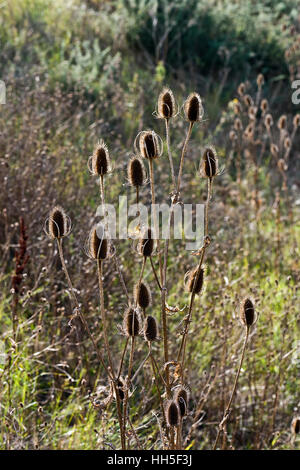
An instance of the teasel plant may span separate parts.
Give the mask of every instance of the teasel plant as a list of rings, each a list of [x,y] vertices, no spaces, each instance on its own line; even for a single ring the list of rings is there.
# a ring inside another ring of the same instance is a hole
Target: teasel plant
[[[218,444],[222,431],[224,434],[223,449],[226,445],[226,440],[227,432],[226,430],[227,422],[230,416],[231,410],[232,405],[237,391],[238,382],[240,375],[245,355],[245,353],[249,337],[249,333],[256,323],[258,319],[258,314],[255,308],[254,302],[251,298],[247,297],[241,301],[240,305],[240,309],[239,316],[245,332],[243,346],[242,346],[239,364],[236,374],[232,391],[228,402],[224,412],[223,417],[218,426],[218,430],[214,445],[213,450],[217,449]]]

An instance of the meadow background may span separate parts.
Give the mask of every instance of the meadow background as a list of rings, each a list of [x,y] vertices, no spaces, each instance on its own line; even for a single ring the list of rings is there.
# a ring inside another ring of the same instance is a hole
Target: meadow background
[[[194,127],[186,159],[182,187],[186,201],[205,202],[206,187],[197,170],[204,146],[212,143],[218,152],[222,174],[215,179],[210,215],[211,244],[207,254],[207,280],[203,294],[197,299],[188,347],[186,365],[191,396],[188,415],[184,421],[185,449],[210,449],[231,390],[241,348],[242,330],[237,319],[238,301],[245,295],[253,296],[260,317],[251,336],[228,429],[228,449],[299,449],[299,439],[291,434],[291,420],[300,413],[299,376],[299,203],[299,131],[293,120],[300,108],[292,102],[292,81],[299,77],[300,22],[298,1],[120,0],[104,1],[54,0],[13,0],[0,2],[0,77],[6,84],[6,105],[0,105],[0,161],[1,165],[0,266],[0,448],[7,449],[97,449],[119,447],[115,405],[105,410],[97,408],[108,385],[89,340],[79,321],[75,318],[55,245],[45,235],[42,227],[50,209],[59,202],[72,218],[73,229],[65,244],[65,258],[93,335],[102,344],[95,266],[82,250],[99,202],[98,186],[87,170],[87,161],[100,137],[109,145],[114,168],[106,188],[106,202],[115,202],[121,193],[135,199],[126,179],[126,170],[136,134],[149,127],[164,137],[164,124],[153,115],[160,91],[166,85],[170,86],[180,107],[191,91],[200,93],[205,111],[204,122]],[[145,366],[137,377],[130,403],[131,420],[143,448],[162,448],[155,413],[159,407],[149,366]],[[111,262],[105,266],[104,284],[111,335],[110,343],[116,357],[125,341],[118,331],[127,302]],[[168,304],[182,308],[189,300],[182,280],[196,260],[178,241],[172,245],[169,258]],[[272,138],[279,148],[271,151],[270,138],[259,109],[255,118],[258,143],[251,142],[243,134],[251,120],[238,88],[242,81],[254,102],[257,98],[257,74],[264,74],[261,98],[268,99],[268,112],[273,116]],[[116,243],[129,291],[137,280],[140,261],[129,240]],[[166,151],[155,166],[159,202],[168,202],[170,178]],[[182,113],[171,122],[172,147],[176,169],[186,128]],[[168,317],[172,340],[170,348],[175,351],[184,312],[179,311]],[[282,140],[277,124],[281,115],[287,116],[286,132],[291,144]],[[136,365],[146,356],[142,340],[137,344]],[[17,341],[13,335],[12,312],[16,312],[18,328]],[[141,194],[142,202],[151,203],[147,184]],[[152,271],[148,266],[144,276],[154,289]],[[159,296],[154,294],[152,311],[159,312]],[[161,354],[161,342],[153,346],[158,358]],[[129,439],[130,448],[137,448],[134,434]],[[236,118],[241,118],[243,129],[237,129]],[[241,179],[238,175],[237,157],[241,162]],[[244,110],[237,114],[236,105],[240,102]]]

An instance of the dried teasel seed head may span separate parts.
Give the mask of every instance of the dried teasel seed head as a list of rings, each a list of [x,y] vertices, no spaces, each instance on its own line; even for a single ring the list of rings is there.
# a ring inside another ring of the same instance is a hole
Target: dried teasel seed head
[[[244,134],[245,138],[250,139],[248,140],[252,140],[254,136],[254,127],[253,123],[250,123],[246,128]]]
[[[239,92],[237,93],[241,96],[243,96],[245,92],[246,88],[245,84],[243,82],[241,83],[240,84],[237,91]]]
[[[281,115],[278,121],[277,126],[279,130],[285,130],[287,126],[287,119],[286,115],[282,115],[282,117]]]
[[[294,435],[296,435],[300,433],[300,416],[296,416],[298,417],[294,417],[291,424],[291,430]]]
[[[146,341],[151,342],[157,340],[158,336],[158,328],[156,319],[152,316],[147,316],[144,323],[144,337]]]
[[[235,102],[234,105],[234,112],[237,116],[238,115],[240,114],[242,109],[241,106],[240,102]]]
[[[288,167],[288,166],[285,160],[283,159],[279,159],[277,163],[278,168],[280,172],[284,172],[287,171]]]
[[[191,123],[194,123],[201,120],[204,114],[204,111],[200,95],[194,92],[189,95],[184,104],[184,111],[186,119]]]
[[[294,128],[298,128],[300,124],[300,114],[298,114],[294,116],[293,120],[293,124]]]
[[[265,125],[268,129],[273,126],[273,118],[271,114],[267,114],[265,117],[264,123]]]
[[[150,131],[143,131],[139,134],[138,141],[139,149],[142,156],[146,159],[155,159],[159,158],[162,152],[161,143],[159,136],[153,131],[149,130]]]
[[[69,219],[64,210],[61,206],[55,206],[50,212],[49,217],[47,221],[47,234],[53,239],[59,239],[64,237],[69,234],[69,226],[70,224]]]
[[[244,102],[247,107],[253,106],[254,104],[252,97],[248,94],[244,96],[243,99]]]
[[[140,239],[139,243],[138,250],[142,256],[147,257],[148,257],[152,256],[155,246],[155,241],[154,241],[152,232],[151,228],[147,228],[149,229],[145,230]]]
[[[187,291],[191,293],[194,291],[195,294],[199,294],[201,291],[203,287],[204,281],[204,276],[205,268],[203,265],[200,269],[199,275],[198,276],[198,280],[197,277],[198,267],[194,268],[193,270],[188,273],[187,278],[186,287]]]
[[[289,136],[286,136],[284,140],[284,147],[287,151],[288,150],[291,148],[291,140]]]
[[[130,159],[127,169],[128,179],[130,184],[135,187],[142,187],[145,182],[146,178],[145,173],[145,169],[142,160],[138,157],[135,156]]]
[[[267,99],[263,99],[261,102],[261,106],[260,107],[262,112],[265,113],[267,111],[268,107],[268,101]]]
[[[241,131],[243,128],[243,126],[240,118],[236,118],[234,122],[234,129],[238,131]]]
[[[272,156],[277,157],[278,157],[279,151],[279,149],[277,145],[275,144],[271,144],[271,148],[270,148]]]
[[[241,303],[240,308],[240,317],[243,324],[249,328],[250,327],[255,323],[256,317],[255,310],[253,302],[249,298],[245,298]]]
[[[92,172],[95,175],[105,175],[111,171],[111,164],[108,149],[105,143],[101,140],[97,145],[95,148],[93,153],[91,162]]]
[[[218,159],[217,154],[214,148],[210,146],[205,149],[203,155],[201,165],[201,172],[202,176],[209,178],[212,178],[216,176],[218,172]]]
[[[264,78],[263,74],[260,73],[257,77],[257,81],[256,79],[258,87],[261,88],[264,83]]]
[[[187,388],[188,387],[181,386],[176,390],[175,395],[175,399],[178,405],[181,417],[185,416],[187,412],[188,407],[189,391]]]
[[[141,281],[139,285],[139,283],[135,286],[134,291],[134,297],[137,304],[142,310],[145,310],[151,303],[151,294],[149,286],[145,283]]]
[[[254,120],[256,119],[257,111],[257,107],[253,106],[250,106],[248,110],[248,115],[250,120]]]
[[[123,328],[127,336],[130,337],[136,336],[139,334],[140,326],[140,322],[139,318],[138,313],[136,310],[131,307],[130,307],[126,310],[123,323]]]
[[[229,139],[233,142],[235,142],[237,139],[237,135],[235,131],[231,130],[229,133]]]
[[[88,253],[92,259],[103,260],[107,258],[109,254],[109,243],[105,235],[104,227],[100,223],[91,229],[88,240]]]
[[[166,88],[164,88],[162,92],[160,94],[158,100],[158,116],[161,118],[165,119],[169,119],[173,117],[176,113],[176,106],[175,99],[173,93],[170,89]]]
[[[167,403],[166,410],[166,415],[167,423],[169,427],[174,427],[178,426],[179,422],[179,418],[180,414],[178,406],[176,402],[175,401],[171,401]]]

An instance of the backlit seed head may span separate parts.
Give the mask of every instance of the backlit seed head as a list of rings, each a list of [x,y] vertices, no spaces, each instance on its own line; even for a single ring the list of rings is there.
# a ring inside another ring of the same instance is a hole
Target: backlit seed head
[[[152,232],[151,228],[147,228],[149,229],[145,230],[139,242],[138,250],[142,256],[146,257],[150,257],[153,254],[155,246],[155,241],[154,241]]]
[[[256,119],[257,111],[257,107],[253,106],[250,106],[248,110],[248,115],[250,120],[254,120]]]
[[[180,415],[179,408],[176,402],[174,401],[170,401],[167,403],[166,410],[166,415],[167,423],[169,427],[174,427],[178,426],[179,422],[179,417]]]
[[[281,159],[278,160],[277,165],[278,168],[280,172],[285,172],[286,170],[287,172],[288,166],[285,160],[281,158]]]
[[[267,99],[263,99],[261,102],[261,110],[264,114],[267,111],[268,107],[268,101]]]
[[[273,126],[273,118],[271,114],[267,114],[265,117],[264,124],[265,122],[265,125],[268,129]]]
[[[233,142],[235,142],[237,139],[237,135],[235,131],[231,130],[229,133],[229,139]]]
[[[105,236],[105,232],[103,226],[99,224],[93,227],[90,232],[88,240],[88,253],[90,257],[94,259],[103,260],[107,258],[109,254],[109,242]]]
[[[240,307],[240,317],[243,324],[249,328],[250,327],[255,323],[256,319],[256,315],[254,306],[253,301],[248,298],[246,298],[241,302]]]
[[[140,323],[139,316],[137,311],[131,307],[129,307],[125,313],[123,324],[123,328],[125,332],[125,333],[128,337],[137,336],[139,333],[140,327]]]
[[[128,179],[130,184],[135,187],[139,187],[143,186],[146,180],[145,168],[144,167],[142,160],[138,157],[135,156],[130,159],[127,169]]]
[[[287,126],[287,119],[286,115],[282,115],[282,117],[281,115],[278,121],[277,126],[279,130],[285,130]]]
[[[252,140],[254,136],[254,124],[252,123],[250,123],[246,128],[244,133],[244,137],[250,140]]]
[[[134,289],[134,297],[137,304],[142,310],[145,310],[151,303],[151,293],[149,287],[146,283],[142,282],[139,285],[137,284]]]
[[[181,386],[176,390],[175,395],[175,399],[178,405],[181,417],[185,416],[187,412],[188,407],[189,391],[187,387]]]
[[[244,96],[243,99],[244,102],[247,107],[253,106],[254,104],[253,100],[251,96],[247,94],[247,95]]]
[[[264,78],[263,74],[259,74],[257,77],[257,84],[260,89],[264,83]]]
[[[287,151],[288,150],[291,148],[291,140],[289,136],[287,136],[286,138],[285,136],[284,143],[284,147]]]
[[[235,104],[234,102],[234,112],[237,116],[238,115],[241,113],[241,106],[240,102],[236,102]]]
[[[161,141],[159,137],[155,132],[150,130],[151,131],[143,131],[139,134],[138,139],[138,144],[140,153],[144,158],[149,159],[155,159],[159,158],[162,152],[162,148]]]
[[[242,122],[241,122],[240,118],[236,118],[234,122],[234,129],[238,131],[241,131],[243,128]]]
[[[105,175],[111,171],[111,164],[108,149],[104,142],[101,140],[97,145],[94,150],[92,157],[91,164],[92,162],[92,173],[95,175]]]
[[[238,94],[241,96],[243,96],[245,92],[245,90],[246,88],[244,83],[242,82],[239,86],[237,92],[238,90]]]
[[[271,147],[270,148],[272,156],[275,156],[273,157],[277,158],[279,153],[279,149],[277,145],[275,144],[271,144]]]
[[[160,118],[169,119],[173,117],[176,113],[176,105],[175,101],[174,96],[171,90],[167,88],[164,88],[162,92],[160,94],[158,100],[158,115]]]
[[[298,416],[293,418],[291,426],[291,430],[294,435],[296,435],[300,433],[300,417]]]
[[[204,111],[201,100],[200,95],[194,92],[189,95],[184,104],[184,111],[186,119],[190,122],[193,123],[201,120],[204,114]]]
[[[298,114],[294,116],[293,120],[293,124],[294,128],[298,128],[300,124],[300,114]]]
[[[210,146],[205,149],[203,155],[201,165],[201,174],[203,177],[212,178],[216,176],[218,172],[218,159],[217,154],[214,148]]]
[[[197,275],[198,269],[197,267],[195,268],[186,275],[187,277],[186,287],[187,291],[191,293],[194,291],[195,294],[199,294],[201,291],[203,287],[204,279],[204,274],[205,268],[203,265],[200,269],[200,271],[197,280]]]
[[[48,218],[46,223],[45,230],[48,236],[53,239],[59,239],[64,237],[69,234],[70,230],[70,220],[66,214],[63,208],[58,205],[51,210]]]
[[[158,328],[156,319],[152,316],[149,315],[145,320],[144,325],[144,336],[145,340],[151,342],[157,340],[158,336]]]

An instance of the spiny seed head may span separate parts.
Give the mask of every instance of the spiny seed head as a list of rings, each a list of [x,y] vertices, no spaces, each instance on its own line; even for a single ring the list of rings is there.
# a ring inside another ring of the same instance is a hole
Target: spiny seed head
[[[149,229],[145,230],[139,242],[139,251],[144,257],[148,257],[152,256],[155,247],[155,243],[153,238],[152,236],[152,232],[151,228],[147,228]]]
[[[135,157],[131,158],[128,164],[127,170],[129,183],[133,186],[136,187],[140,187],[144,184],[146,179],[145,174],[145,169],[142,161],[139,157],[133,156]]]
[[[158,328],[156,319],[152,316],[151,317],[150,315],[146,317],[144,324],[144,334],[145,340],[150,342],[155,341],[158,337]]]
[[[260,89],[264,83],[264,78],[263,74],[259,74],[257,77],[257,84]]]
[[[277,145],[272,143],[270,148],[272,156],[277,157],[279,153],[279,149]]]
[[[127,336],[131,337],[133,336],[137,336],[139,333],[140,328],[139,317],[137,311],[131,307],[130,307],[126,310],[123,323],[123,328]]]
[[[248,115],[250,120],[254,120],[256,119],[257,111],[257,107],[253,106],[250,106],[248,110]]]
[[[266,127],[269,128],[273,126],[273,118],[271,114],[267,114],[265,117],[265,118],[264,122]]]
[[[208,178],[212,178],[216,176],[218,172],[218,159],[217,154],[214,148],[212,147],[207,147],[204,151],[202,159],[201,170],[202,177],[203,176]]]
[[[201,291],[203,287],[204,280],[204,276],[205,266],[201,266],[198,278],[197,280],[197,275],[198,269],[197,267],[188,273],[188,276],[186,285],[187,291],[191,293],[194,291],[195,294],[199,294]]]
[[[61,206],[55,206],[50,212],[48,220],[47,232],[51,238],[55,239],[59,239],[69,234],[69,220],[64,210]]]
[[[300,124],[300,114],[296,114],[293,119],[293,124],[294,128],[298,128]]]
[[[94,259],[102,260],[106,259],[109,253],[109,244],[107,238],[105,238],[105,234],[104,229],[102,225],[97,225],[92,228],[89,235],[88,244],[88,251],[90,256]]]
[[[267,99],[263,99],[261,102],[261,110],[264,114],[267,111],[268,107],[268,101]]]
[[[153,131],[149,130],[151,131],[142,131],[139,135],[139,141],[138,139],[139,149],[141,154],[144,158],[149,159],[156,159],[160,157],[162,151],[161,147],[161,143],[159,138],[157,134]]]
[[[249,140],[253,139],[254,135],[254,127],[253,123],[250,123],[246,128],[244,134],[245,138],[249,139]]]
[[[243,82],[239,85],[238,90],[238,94],[241,96],[243,96],[245,92],[245,90],[246,88],[244,83]]]
[[[186,387],[182,387],[182,386],[178,388],[175,393],[175,399],[178,405],[181,417],[185,416],[187,412],[188,407],[189,391]]]
[[[277,166],[280,172],[284,172],[287,171],[288,167],[288,166],[285,160],[283,159],[279,159],[277,163]]]
[[[137,303],[142,310],[145,310],[151,303],[151,293],[149,287],[146,283],[142,282],[141,283],[136,285],[134,289],[134,297]]]
[[[286,115],[281,115],[279,119],[277,125],[279,130],[285,130],[287,125],[287,119]]]
[[[94,150],[92,157],[92,173],[95,175],[105,175],[111,171],[111,167],[110,158],[109,154],[108,149],[104,142],[101,140],[97,145]]]
[[[173,427],[178,426],[179,422],[179,418],[180,414],[178,406],[176,402],[175,401],[171,401],[167,403],[166,410],[166,415],[167,423],[169,427]]]
[[[240,118],[236,118],[234,122],[234,129],[238,131],[241,131],[243,128],[242,122],[241,122]]]
[[[238,115],[239,114],[241,113],[241,106],[240,102],[236,102],[234,105],[234,113]]]
[[[287,136],[286,138],[285,136],[284,143],[284,147],[287,151],[288,150],[291,148],[291,140],[289,136]]]
[[[298,416],[296,417],[294,417],[292,421],[291,428],[293,434],[296,435],[300,433],[300,417]]]
[[[233,142],[235,142],[237,139],[237,135],[235,131],[231,130],[229,133],[229,139]]]
[[[248,327],[248,328],[252,326],[255,321],[256,313],[255,315],[255,310],[253,302],[249,298],[245,298],[241,303],[240,308],[240,317],[243,324]]]
[[[162,92],[160,94],[158,100],[158,115],[160,118],[169,119],[173,117],[175,115],[176,111],[176,105],[175,101],[174,96],[171,90],[167,88],[164,88]]]
[[[203,116],[204,112],[200,95],[194,92],[189,95],[184,104],[184,111],[186,119],[190,122],[193,123],[201,120]]]
[[[244,102],[247,107],[253,106],[254,104],[252,97],[248,94],[243,97]]]

